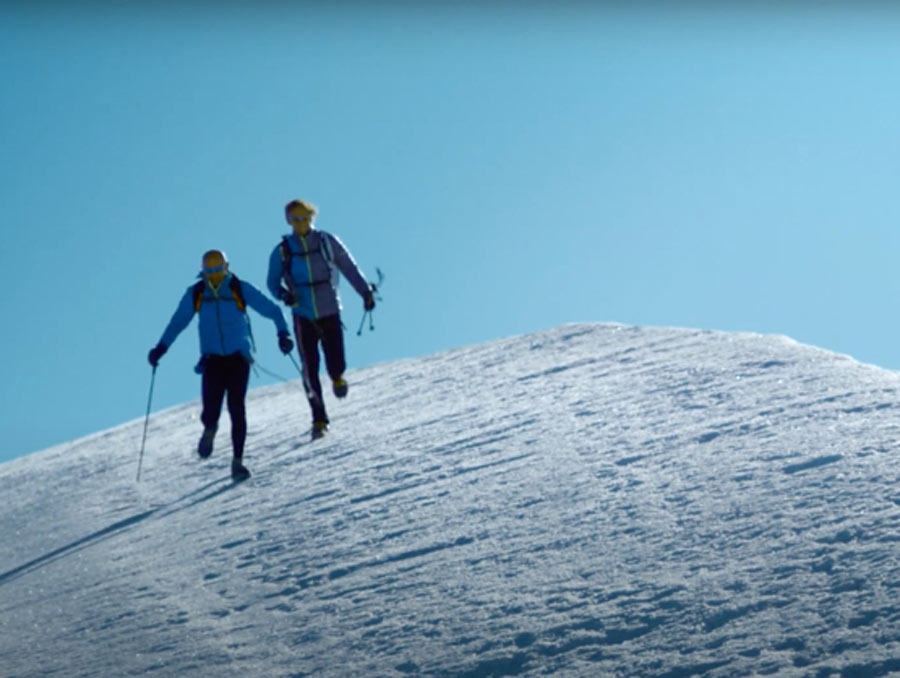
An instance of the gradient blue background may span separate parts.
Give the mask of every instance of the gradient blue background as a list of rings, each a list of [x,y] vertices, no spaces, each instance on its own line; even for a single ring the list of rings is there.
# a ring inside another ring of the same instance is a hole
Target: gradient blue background
[[[208,247],[225,249],[237,274],[263,287],[268,255],[286,228],[281,209],[296,196],[320,205],[319,227],[340,235],[369,277],[378,265],[387,275],[373,333],[354,336],[362,311],[360,299],[343,283],[348,360],[354,368],[583,320],[779,333],[889,368],[900,366],[894,305],[898,290],[900,121],[900,13],[883,4],[619,3],[268,3],[238,4],[115,3],[4,5],[0,11],[0,187],[3,245],[0,249],[2,390],[0,461],[144,416],[150,372],[146,359]],[[157,375],[153,410],[198,398],[196,325],[192,323],[163,360]],[[292,379],[297,371],[276,349],[272,323],[254,315],[259,365]],[[275,381],[262,374],[251,388]]]

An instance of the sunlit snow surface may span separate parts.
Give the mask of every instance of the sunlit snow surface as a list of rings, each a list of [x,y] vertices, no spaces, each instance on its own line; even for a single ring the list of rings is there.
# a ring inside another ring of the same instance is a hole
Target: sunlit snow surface
[[[897,374],[779,337],[585,323],[351,372],[349,399],[328,402],[334,425],[329,438],[307,442],[308,412],[297,382],[252,391],[248,402],[250,482],[231,486],[228,413],[224,414],[213,459],[201,463],[193,453],[200,430],[197,401],[152,416],[140,484],[134,483],[143,420],[0,466],[0,676],[199,676],[434,677],[556,676],[670,678],[741,676],[877,677],[900,671],[900,494],[895,447],[900,433]]]

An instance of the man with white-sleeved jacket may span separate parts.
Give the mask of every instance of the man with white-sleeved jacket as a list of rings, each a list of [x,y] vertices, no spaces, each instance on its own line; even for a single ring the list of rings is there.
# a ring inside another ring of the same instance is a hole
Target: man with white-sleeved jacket
[[[320,342],[335,396],[341,398],[347,395],[348,385],[343,376],[346,366],[342,326],[340,317],[341,305],[338,289],[339,273],[343,275],[363,299],[365,310],[370,311],[375,307],[373,288],[366,280],[350,253],[338,237],[315,228],[314,223],[318,210],[314,205],[303,200],[293,200],[285,206],[285,218],[292,227],[293,233],[284,237],[272,252],[269,262],[267,284],[272,295],[292,308],[295,336],[303,367],[303,378],[309,399],[313,422],[312,438],[321,437],[327,431],[329,421],[324,404],[319,376],[319,346]]]

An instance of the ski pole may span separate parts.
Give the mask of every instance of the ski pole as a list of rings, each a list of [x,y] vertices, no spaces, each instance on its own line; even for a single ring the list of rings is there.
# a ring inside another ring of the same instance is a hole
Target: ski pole
[[[301,368],[292,354],[288,354],[289,359],[290,358],[301,377],[307,399],[314,402],[318,400],[318,396],[313,389],[308,376],[303,368]]]
[[[382,299],[378,293],[379,289],[383,282],[385,277],[380,268],[376,267],[376,271],[378,282],[376,283],[370,283],[370,287],[373,298],[380,302]],[[357,333],[357,336],[361,336],[365,323],[366,317],[369,316],[369,330],[374,332],[374,323],[373,310],[369,309],[364,311]]]
[[[136,482],[139,482],[140,478],[142,462],[147,434],[150,413],[157,366],[155,364],[152,369],[151,381],[148,398],[147,408],[144,425],[137,472]]]
[[[357,336],[361,336],[365,322],[366,317],[368,316],[370,320],[369,328],[372,332],[374,330],[373,317],[373,313],[370,309],[369,311],[364,311],[357,334]]]

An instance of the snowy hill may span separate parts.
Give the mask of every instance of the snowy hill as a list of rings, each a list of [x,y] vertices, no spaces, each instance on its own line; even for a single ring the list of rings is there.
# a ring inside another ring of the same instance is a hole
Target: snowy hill
[[[900,495],[895,447],[899,432],[898,375],[781,337],[584,324],[354,371],[348,400],[329,403],[335,429],[328,438],[307,442],[308,414],[297,382],[251,391],[246,461],[255,476],[242,486],[230,484],[227,412],[209,462],[194,458],[200,404],[193,402],[152,416],[140,485],[134,483],[142,420],[0,466],[0,676],[239,676],[394,677],[601,676],[659,678],[775,676],[869,678],[900,672]]]

